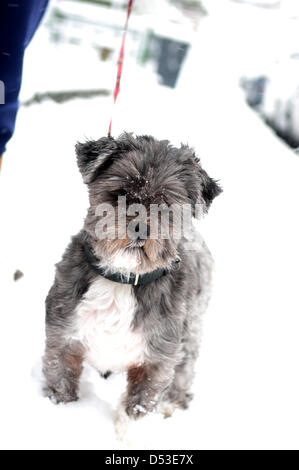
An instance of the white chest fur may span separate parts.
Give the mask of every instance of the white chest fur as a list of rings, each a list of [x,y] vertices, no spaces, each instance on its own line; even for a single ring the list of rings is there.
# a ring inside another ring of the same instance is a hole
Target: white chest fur
[[[86,352],[85,360],[102,372],[111,371],[120,371],[125,370],[131,366],[135,366],[142,363],[144,358],[144,341],[141,333],[132,329],[132,322],[136,306],[136,302],[131,285],[121,284],[110,281],[102,277],[98,277],[91,285],[76,309],[76,318],[75,329],[73,337],[82,343]]]

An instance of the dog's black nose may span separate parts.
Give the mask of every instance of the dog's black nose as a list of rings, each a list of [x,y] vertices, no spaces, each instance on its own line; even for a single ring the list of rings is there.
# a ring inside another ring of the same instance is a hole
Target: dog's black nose
[[[150,229],[146,223],[142,222],[138,222],[134,227],[135,228],[129,228],[128,226],[128,236],[140,246],[144,245],[144,244],[150,233]]]
[[[150,226],[145,223],[137,223],[136,228],[136,232],[140,233],[139,234],[139,238],[143,239],[147,239],[150,235]]]

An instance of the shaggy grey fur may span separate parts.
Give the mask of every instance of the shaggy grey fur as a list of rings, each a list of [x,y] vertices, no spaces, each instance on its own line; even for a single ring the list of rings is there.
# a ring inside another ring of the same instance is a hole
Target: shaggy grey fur
[[[94,213],[97,205],[104,202],[117,206],[117,196],[126,195],[128,204],[141,202],[148,208],[150,204],[191,204],[195,214],[195,204],[200,204],[206,212],[214,197],[221,192],[220,187],[204,171],[194,153],[188,146],[172,147],[168,141],[158,141],[149,136],[134,137],[130,134],[125,134],[116,139],[103,137],[99,140],[76,145],[78,165],[89,191],[90,207],[82,230],[74,237],[56,268],[55,280],[46,300],[46,331],[47,339],[43,370],[47,381],[46,394],[57,402],[68,402],[77,399],[78,385],[85,353],[83,345],[67,339],[74,317],[76,307],[98,274],[88,264],[83,245],[87,242],[102,264],[108,271],[111,264],[111,257],[127,244],[127,249],[131,248],[131,240],[98,240],[95,234],[95,226],[98,220]],[[186,249],[186,240],[148,240],[139,248],[141,259],[139,273],[150,272],[158,268],[170,269],[169,274],[146,285],[133,287],[137,306],[132,327],[141,330],[145,340],[147,353],[143,364],[130,367],[128,371],[128,385],[123,404],[127,414],[135,418],[153,409],[160,403],[165,401],[182,408],[186,408],[191,397],[190,393],[195,361],[198,354],[201,316],[207,305],[210,293],[212,258],[200,235],[193,233],[193,250]],[[173,268],[173,259],[181,258],[180,266]]]

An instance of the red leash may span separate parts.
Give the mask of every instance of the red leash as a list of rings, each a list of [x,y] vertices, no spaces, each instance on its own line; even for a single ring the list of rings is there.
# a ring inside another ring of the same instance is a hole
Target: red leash
[[[117,66],[117,76],[115,88],[114,93],[114,103],[115,105],[120,89],[120,84],[123,66],[124,54],[126,37],[128,29],[128,24],[132,9],[133,1],[135,0],[128,0],[127,15],[126,21],[124,29],[121,47],[118,61]],[[108,133],[108,137],[112,136],[111,135],[112,119],[111,117]]]

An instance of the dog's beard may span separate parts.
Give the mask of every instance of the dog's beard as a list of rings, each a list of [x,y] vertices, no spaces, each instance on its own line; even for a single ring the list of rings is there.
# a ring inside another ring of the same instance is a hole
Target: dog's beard
[[[124,249],[121,251],[117,252],[112,256],[111,261],[111,268],[122,271],[125,270],[132,272],[137,271],[140,266],[142,261],[141,256],[141,249],[139,248],[128,249]]]
[[[100,260],[101,266],[111,272],[121,272],[125,274],[132,272],[141,274],[152,271],[159,268],[169,268],[173,260],[177,255],[177,250],[176,245],[168,240],[155,240],[147,239],[143,246],[139,247],[127,240],[111,240],[99,241],[95,247],[95,254]]]

